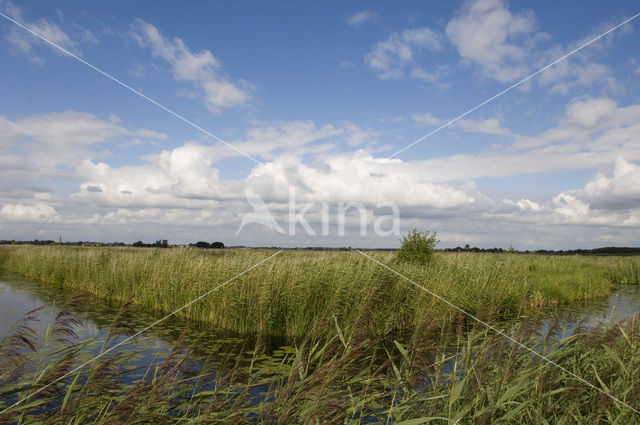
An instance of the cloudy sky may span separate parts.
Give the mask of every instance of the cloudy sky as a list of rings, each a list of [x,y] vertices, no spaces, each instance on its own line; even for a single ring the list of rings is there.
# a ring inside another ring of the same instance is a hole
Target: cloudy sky
[[[479,0],[460,2],[222,2],[101,2],[43,1],[21,4],[0,0],[0,119],[0,239],[51,239],[125,241],[168,239],[173,243],[220,240],[229,245],[396,247],[399,243],[390,218],[396,206],[401,234],[411,228],[438,232],[442,247],[465,245],[557,249],[640,244],[640,18],[635,19],[443,128],[446,123],[640,12],[634,1],[582,1],[578,12],[572,2]],[[16,21],[77,57],[73,58],[8,20]],[[82,63],[79,58],[113,77],[131,90]],[[291,216],[302,217],[291,225]]]

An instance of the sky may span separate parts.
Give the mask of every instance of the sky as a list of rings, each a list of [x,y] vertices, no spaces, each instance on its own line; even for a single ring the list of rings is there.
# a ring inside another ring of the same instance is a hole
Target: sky
[[[640,245],[640,16],[591,43],[585,44],[640,12],[634,1],[573,2],[480,0],[457,2],[162,2],[33,1],[25,4],[0,0],[0,113],[0,239],[49,239],[135,242],[168,239],[171,244],[221,240],[227,245],[269,246],[396,247],[409,229],[437,232],[441,247],[469,246],[526,249],[561,249]],[[34,36],[18,23],[49,41]]]

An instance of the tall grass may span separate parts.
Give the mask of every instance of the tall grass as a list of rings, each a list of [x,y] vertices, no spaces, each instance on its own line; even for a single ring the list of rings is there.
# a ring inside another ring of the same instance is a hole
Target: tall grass
[[[335,316],[339,325],[346,328],[366,316],[366,332],[369,336],[400,335],[436,322],[445,322],[457,317],[457,312],[356,252],[286,251],[179,313],[183,317],[205,322],[218,328],[245,334],[286,337],[297,340],[311,332],[325,333],[332,330],[325,325],[327,316]],[[68,290],[82,290],[106,299],[122,301],[132,298],[136,304],[165,312],[173,311],[223,282],[242,272],[274,252],[267,250],[227,250],[163,249],[5,246],[0,248],[0,268]],[[509,254],[437,253],[431,263],[423,266],[394,262],[393,252],[376,252],[374,256],[424,287],[485,320],[513,317],[522,311],[554,304],[605,296],[609,293],[612,282],[638,283],[638,258],[606,257],[563,257]]]

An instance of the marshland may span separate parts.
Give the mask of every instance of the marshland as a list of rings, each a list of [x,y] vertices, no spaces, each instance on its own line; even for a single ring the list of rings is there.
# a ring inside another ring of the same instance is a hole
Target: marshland
[[[278,252],[274,250],[231,249],[203,250],[188,248],[161,249],[48,246],[4,246],[0,248],[3,297],[6,302],[0,363],[2,421],[9,423],[591,423],[639,423],[640,395],[633,384],[640,376],[640,327],[634,314],[640,302],[638,257],[594,256],[558,256],[512,253],[491,254],[435,252],[428,263],[401,261],[393,251],[366,251],[390,271],[357,251],[283,251],[233,280],[237,275]],[[133,339],[128,337],[226,281],[225,285]],[[501,335],[472,319],[469,314],[505,333]],[[537,356],[505,337],[510,337],[545,357]],[[469,315],[434,297],[431,293],[446,299]],[[100,358],[74,370],[97,354]]]

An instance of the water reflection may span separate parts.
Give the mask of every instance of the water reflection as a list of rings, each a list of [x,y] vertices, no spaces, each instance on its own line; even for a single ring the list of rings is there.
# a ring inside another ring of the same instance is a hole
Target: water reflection
[[[255,348],[255,340],[226,332],[219,332],[205,325],[170,317],[147,331],[139,337],[113,351],[139,351],[143,353],[135,364],[140,365],[164,358],[180,337],[183,345],[187,346],[196,357],[210,357],[216,354],[242,353]],[[32,309],[45,306],[35,314],[38,320],[28,324],[41,335],[44,335],[50,323],[60,309],[70,298],[70,294],[54,286],[33,281],[10,274],[0,274],[0,340],[9,334],[13,325]],[[73,303],[73,313],[83,322],[83,326],[75,330],[81,341],[93,338],[104,339],[121,307],[120,303],[109,302],[87,294],[81,294],[81,302]],[[126,315],[126,325],[135,331],[141,330],[165,315],[159,313],[133,306],[133,311]],[[110,346],[124,340],[124,336],[110,342]],[[90,351],[97,352],[101,345],[96,343]]]

